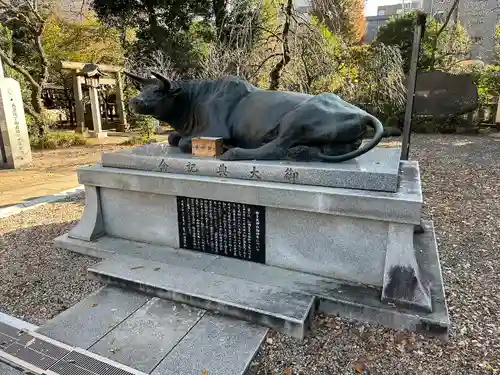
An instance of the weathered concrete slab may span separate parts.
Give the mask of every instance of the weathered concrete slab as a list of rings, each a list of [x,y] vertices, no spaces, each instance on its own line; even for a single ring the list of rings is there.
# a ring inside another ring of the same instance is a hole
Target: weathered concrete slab
[[[199,255],[200,263],[193,268],[193,272],[200,272],[199,264],[206,264],[204,271],[209,274],[221,275],[273,286],[316,296],[320,301],[319,309],[324,312],[362,321],[376,323],[399,329],[421,330],[426,331],[428,326],[431,333],[446,333],[450,324],[444,294],[443,282],[432,223],[424,222],[425,233],[414,235],[414,245],[417,257],[425,283],[431,285],[432,309],[431,313],[402,308],[381,302],[381,288],[369,288],[362,285],[350,285],[340,281],[315,275],[225,257],[221,257],[184,250],[175,251],[171,249],[165,248],[165,257],[156,259],[162,262],[171,262],[189,267],[185,260],[194,254]],[[118,252],[129,247],[134,247],[133,242],[103,237],[103,244],[107,244],[107,249],[114,249]],[[91,247],[95,244],[80,241],[78,245],[73,242],[72,247],[78,248],[79,252],[86,253],[86,247]],[[236,288],[233,293],[239,293]],[[160,247],[155,247],[160,252]],[[112,241],[116,243],[111,246]]]
[[[186,268],[173,266],[163,263],[118,255],[110,258],[89,269],[89,272],[101,281],[152,294],[162,298],[188,304],[212,311],[218,311],[223,314],[264,325],[299,339],[303,338],[312,318],[315,308],[314,302],[315,297],[267,285]]]
[[[421,216],[422,196],[418,163],[412,161],[401,163],[400,181],[398,191],[393,193],[348,189],[248,180],[243,180],[201,176],[175,174],[111,168],[95,165],[78,168],[79,182],[85,185],[144,194],[155,194],[167,196],[184,196],[256,205],[281,209],[287,209],[392,222],[419,224]],[[147,203],[143,198],[141,204]]]
[[[206,268],[211,262],[219,257],[211,254],[180,249],[175,249],[171,247],[150,244],[113,237],[105,235],[91,242],[70,238],[67,233],[58,237],[54,241],[54,246],[75,252],[97,258],[106,259],[116,254],[124,255],[154,261],[167,263],[171,265],[202,270]]]
[[[303,162],[281,161],[235,161],[223,162],[214,157],[199,157],[182,153],[179,148],[170,146],[166,143],[156,143],[102,154],[102,166],[107,167],[122,168],[201,176],[222,177],[232,179],[252,180],[301,184],[306,185],[395,192],[398,186],[399,165],[400,159],[400,149],[394,148],[376,148],[356,159],[341,163]]]
[[[118,325],[147,302],[150,297],[122,289],[110,287],[105,287],[84,299],[71,308],[61,313],[37,330],[37,332],[44,335],[72,346],[76,346],[87,349]]]
[[[0,374],[3,375],[23,375],[23,372],[20,371],[1,362],[0,363]]]
[[[151,375],[179,374],[186,375],[200,375],[204,369],[208,374],[227,375],[244,375],[246,371],[269,329],[231,318],[219,316],[207,313],[186,336],[158,366]]]
[[[199,309],[156,298],[153,298],[91,347],[89,351],[103,356],[115,361],[147,373],[151,372],[158,364],[179,342],[198,321],[205,312]]]

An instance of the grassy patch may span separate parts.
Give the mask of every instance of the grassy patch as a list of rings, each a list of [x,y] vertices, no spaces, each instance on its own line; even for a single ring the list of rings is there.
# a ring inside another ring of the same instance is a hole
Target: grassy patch
[[[68,148],[74,146],[78,146],[87,144],[87,140],[80,134],[68,132],[55,132],[46,132],[43,136],[39,137],[31,141],[32,148],[37,149],[47,149]]]
[[[150,137],[145,135],[140,135],[138,136],[134,136],[119,144],[128,146],[141,145],[153,143],[156,143],[157,141],[154,137]]]

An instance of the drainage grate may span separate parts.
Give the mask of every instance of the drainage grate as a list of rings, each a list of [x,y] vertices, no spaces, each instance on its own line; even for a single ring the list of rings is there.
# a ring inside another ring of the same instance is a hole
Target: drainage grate
[[[11,345],[5,349],[5,353],[9,354],[14,357],[37,367],[45,370],[57,362],[57,359],[50,357],[36,351],[15,343]]]
[[[61,361],[56,364],[50,368],[51,374],[53,373],[59,375],[96,375],[96,374],[67,362]]]
[[[111,361],[103,358],[103,360],[89,352],[83,351],[90,354],[84,354],[80,348],[74,350],[66,345],[34,333],[30,334],[26,333],[4,323],[0,323],[0,356],[8,359],[13,364],[29,370],[33,373],[39,373],[55,375],[132,375],[145,374],[118,364],[112,361],[115,365],[106,363]]]
[[[101,361],[84,354],[73,351],[66,356],[60,363],[74,364],[74,365],[89,371],[93,374],[98,375],[133,375],[132,373],[119,368],[107,363]],[[55,370],[49,369],[53,372]]]
[[[5,334],[3,335],[9,336],[17,340],[20,336],[24,334],[24,331],[23,331],[11,326],[0,322],[0,334]]]
[[[16,340],[9,336],[0,333],[0,349],[4,349],[8,347],[9,345],[13,344]]]
[[[17,343],[21,345],[27,346],[29,348],[47,356],[57,359],[64,357],[70,351],[65,349],[42,340],[34,337],[28,334],[22,336]]]

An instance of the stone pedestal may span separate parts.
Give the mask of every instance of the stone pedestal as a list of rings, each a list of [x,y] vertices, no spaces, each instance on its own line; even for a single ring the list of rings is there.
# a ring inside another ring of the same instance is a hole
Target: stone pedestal
[[[11,78],[0,78],[0,168],[10,169],[17,168],[32,161],[31,151],[28,132],[21,93],[21,90],[18,82]]]
[[[79,182],[87,187],[86,207],[81,222],[58,243],[72,250],[86,248],[89,254],[108,254],[110,245],[117,254],[126,247],[132,248],[136,257],[150,259],[153,251],[149,247],[173,249],[180,254],[197,253],[238,261],[239,274],[249,274],[243,270],[264,267],[257,272],[279,276],[285,271],[295,273],[285,278],[297,278],[294,288],[303,287],[300,281],[313,275],[319,279],[308,293],[324,295],[324,288],[333,285],[351,285],[341,289],[346,291],[342,305],[342,314],[348,316],[365,315],[369,304],[380,312],[369,314],[371,320],[384,324],[388,318],[380,310],[397,308],[399,312],[406,310],[405,314],[421,314],[417,320],[428,323],[437,320],[446,327],[447,314],[443,299],[444,294],[432,224],[425,226],[427,239],[424,246],[415,243],[415,230],[421,223],[422,195],[418,162],[400,161],[398,149],[377,148],[358,158],[344,163],[303,163],[279,161],[245,161],[223,162],[216,157],[204,158],[184,154],[165,144],[152,144],[103,154],[101,164],[78,169]],[[392,327],[404,320],[390,315]],[[184,284],[185,280],[169,280],[169,288],[177,282]],[[121,279],[114,272],[112,280]],[[340,311],[323,307],[323,311]],[[166,263],[173,259],[167,256]]]

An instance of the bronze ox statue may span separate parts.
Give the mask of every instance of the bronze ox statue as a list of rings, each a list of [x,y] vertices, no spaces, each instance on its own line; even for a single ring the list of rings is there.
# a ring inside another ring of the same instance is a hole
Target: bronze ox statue
[[[195,80],[171,81],[159,73],[152,73],[152,78],[143,78],[130,73],[125,74],[141,86],[140,94],[129,101],[131,108],[138,114],[151,116],[172,126],[177,131],[169,136],[170,145],[181,147],[182,152],[191,153],[191,141],[193,137],[222,137],[225,145],[228,149],[219,159],[224,160],[283,160],[340,162],[350,160],[366,153],[376,146],[383,136],[383,126],[377,118],[331,93],[324,93],[317,95],[283,91],[273,91],[257,88],[241,78],[231,76],[216,80]],[[374,137],[362,145],[362,140],[368,127],[373,127]]]

